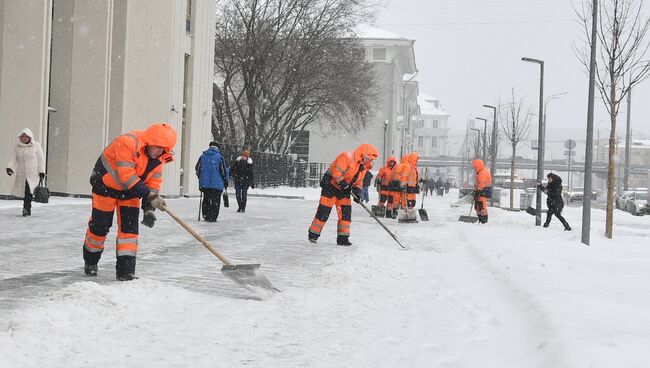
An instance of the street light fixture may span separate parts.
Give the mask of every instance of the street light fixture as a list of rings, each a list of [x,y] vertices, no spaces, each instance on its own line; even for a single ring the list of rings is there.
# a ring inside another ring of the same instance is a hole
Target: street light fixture
[[[476,119],[484,122],[483,139],[483,156],[482,158],[485,162],[486,158],[487,138],[486,134],[487,128],[487,119],[486,119],[478,117]]]
[[[497,133],[498,129],[497,116],[497,110],[495,106],[485,104],[483,107],[493,109],[493,121],[492,138],[491,155],[490,164],[490,168],[492,175],[496,175],[496,164],[498,144],[497,143]]]
[[[522,57],[521,61],[535,63],[540,66],[540,86],[539,99],[538,145],[537,172],[537,182],[539,183],[543,180],[544,164],[545,132],[544,119],[544,95],[543,91],[544,81],[544,61],[537,59],[525,57]],[[536,196],[536,215],[535,226],[541,226],[541,214],[542,208],[541,195],[541,191],[539,187],[537,187]]]
[[[469,129],[477,132],[477,140],[478,142],[476,147],[475,148],[475,157],[477,158],[479,157],[480,145],[480,138],[481,130],[476,128],[471,128]]]

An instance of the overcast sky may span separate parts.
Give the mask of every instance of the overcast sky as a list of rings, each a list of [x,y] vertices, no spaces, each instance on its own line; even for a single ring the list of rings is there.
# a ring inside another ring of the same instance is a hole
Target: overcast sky
[[[385,4],[378,14],[376,26],[415,40],[415,51],[421,92],[438,97],[451,116],[451,143],[464,133],[468,119],[475,116],[491,117],[491,110],[481,108],[483,104],[496,104],[500,96],[502,103],[510,96],[512,87],[537,114],[539,94],[539,67],[535,64],[521,62],[523,56],[545,60],[545,96],[565,92],[570,92],[547,105],[547,139],[551,145],[547,159],[563,157],[562,141],[570,137],[579,143],[577,159],[584,158],[584,145],[579,144],[585,140],[588,77],[572,50],[572,43],[580,44],[581,26],[576,19],[571,0],[383,0]],[[647,80],[633,91],[632,110],[632,124],[635,138],[643,136],[650,139],[650,126],[648,117],[650,113],[650,80]],[[609,119],[598,97],[595,124],[596,130],[599,125],[601,138],[609,133]],[[622,106],[617,133],[622,138],[625,133],[625,106]],[[530,137],[537,137],[536,119]]]

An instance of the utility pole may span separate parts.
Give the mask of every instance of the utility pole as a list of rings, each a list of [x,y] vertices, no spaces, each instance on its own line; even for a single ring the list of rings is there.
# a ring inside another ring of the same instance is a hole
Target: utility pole
[[[544,120],[544,61],[537,59],[523,57],[522,61],[534,63],[538,64],[540,67],[540,82],[538,124],[538,147],[537,170],[537,182],[541,183],[543,178],[544,168],[545,131]],[[541,191],[538,186],[536,193],[536,217],[535,222],[536,226],[541,226],[541,214],[542,210]]]
[[[627,99],[627,117],[626,128],[625,151],[624,181],[623,185],[626,192],[629,188],[629,173],[631,141],[631,136],[630,132],[631,128],[631,100],[632,88],[630,87],[628,92]]]
[[[593,145],[594,105],[595,84],[597,39],[598,13],[598,0],[593,0],[592,9],[591,52],[590,58],[589,81],[588,100],[587,123],[586,144],[584,170],[585,179],[584,180],[583,204],[582,229],[581,240],[583,244],[590,245],[591,200],[592,186]]]

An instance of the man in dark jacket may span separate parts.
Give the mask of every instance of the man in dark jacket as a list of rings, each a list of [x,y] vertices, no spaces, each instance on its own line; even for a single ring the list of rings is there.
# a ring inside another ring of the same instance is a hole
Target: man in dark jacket
[[[553,214],[557,217],[565,227],[565,231],[569,231],[572,229],[561,214],[564,206],[564,202],[562,196],[562,179],[555,174],[551,173],[547,174],[548,183],[546,187],[545,187],[540,184],[538,186],[540,190],[547,194],[547,205],[548,209],[546,222],[543,225],[545,228],[549,226]]]
[[[208,149],[200,157],[195,167],[196,173],[199,180],[199,188],[204,195],[202,206],[203,217],[208,222],[216,222],[218,217],[221,203],[221,195],[224,189],[228,187],[229,171],[226,161],[218,150],[216,142],[211,142]]]
[[[254,180],[253,161],[250,157],[250,150],[244,150],[241,156],[238,157],[233,165],[232,164],[231,174],[235,184],[236,196],[238,204],[238,208],[237,212],[245,212],[247,200],[247,191],[249,186],[254,189]]]

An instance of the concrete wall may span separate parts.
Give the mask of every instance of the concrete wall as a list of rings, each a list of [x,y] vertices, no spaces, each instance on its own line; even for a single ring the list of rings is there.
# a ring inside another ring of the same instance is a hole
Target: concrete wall
[[[49,55],[49,27],[51,15],[51,7],[48,0],[25,1],[21,0],[4,0],[2,8],[2,37],[0,66],[0,126],[3,133],[0,137],[0,155],[3,159],[2,166],[6,165],[6,159],[17,143],[16,135],[19,130],[26,127],[34,132],[36,140],[46,146],[45,128],[47,113],[47,94],[49,82],[48,65],[45,58]],[[0,194],[8,194],[14,179],[0,174]]]
[[[194,173],[194,166],[198,158],[207,147],[212,138],[211,132],[212,102],[213,91],[212,86],[212,76],[214,72],[214,25],[216,21],[216,3],[211,0],[194,0],[193,19],[193,30],[190,61],[191,86],[189,90],[188,109],[187,113],[188,119],[187,135],[186,139],[191,143],[186,151],[184,167],[185,171],[183,186],[186,193],[195,195],[199,194],[197,177]]]
[[[181,144],[176,144],[176,162],[166,166],[162,194],[180,195],[181,182],[180,173],[181,164],[192,168],[186,181],[184,193],[197,194],[198,190],[193,173],[193,163],[211,139],[210,134],[214,43],[215,3],[210,0],[194,0],[193,37],[185,33],[186,1],[129,0],[43,0],[39,1],[3,0],[0,4],[0,121],[2,131],[11,132],[0,137],[0,148],[5,158],[16,143],[15,133],[25,127],[31,128],[45,147],[49,136],[48,166],[49,184],[53,191],[75,194],[90,194],[88,178],[97,158],[104,147],[118,135],[133,130],[141,130],[156,122],[169,122],[179,133],[178,143],[183,141],[181,120],[183,95],[185,54],[191,55],[188,96],[185,157],[180,157]],[[12,180],[0,174],[0,194],[8,194]],[[51,113],[48,132],[47,112],[48,101],[58,112]],[[50,35],[54,46],[50,59]],[[50,89],[50,69],[52,73],[52,85]]]

